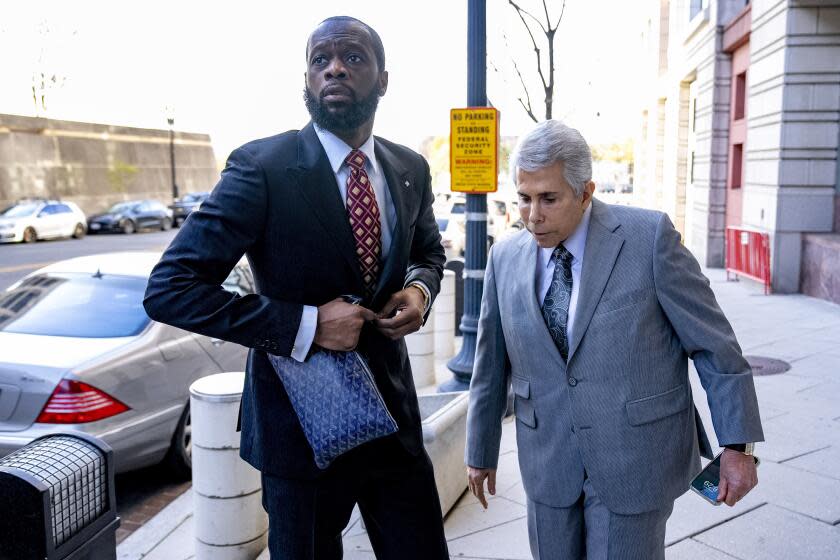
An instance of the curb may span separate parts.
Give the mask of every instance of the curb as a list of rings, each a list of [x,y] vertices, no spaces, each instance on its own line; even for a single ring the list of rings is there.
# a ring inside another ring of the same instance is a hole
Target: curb
[[[177,530],[187,519],[193,515],[193,506],[192,489],[191,487],[130,535],[117,546],[117,560],[140,560],[149,554],[169,535]]]

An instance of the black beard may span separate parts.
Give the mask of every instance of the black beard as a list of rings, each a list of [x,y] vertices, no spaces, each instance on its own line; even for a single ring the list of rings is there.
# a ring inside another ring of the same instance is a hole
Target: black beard
[[[343,132],[357,129],[373,117],[377,109],[379,98],[377,90],[373,88],[368,96],[360,100],[356,100],[344,111],[340,113],[334,113],[330,112],[320,98],[310,91],[308,87],[304,87],[304,99],[306,107],[314,123],[322,129],[334,132]]]

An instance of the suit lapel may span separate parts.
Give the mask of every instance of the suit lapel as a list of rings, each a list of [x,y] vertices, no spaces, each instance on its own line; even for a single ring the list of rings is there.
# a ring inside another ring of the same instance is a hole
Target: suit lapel
[[[624,241],[623,237],[616,231],[620,225],[607,205],[593,199],[591,216],[584,254],[584,259],[573,332],[569,350],[569,360],[570,362],[587,329],[595,309],[602,295]]]
[[[346,259],[358,282],[359,294],[363,291],[363,282],[355,250],[355,242],[332,168],[311,123],[298,133],[298,160],[296,168],[288,168],[288,172],[295,177],[298,190],[314,214],[333,240],[340,253]]]
[[[374,144],[377,161],[382,169],[396,213],[396,223],[393,227],[389,255],[380,274],[374,296],[374,300],[387,283],[401,257],[399,248],[405,240],[408,230],[407,220],[410,214],[408,189],[414,184],[414,179],[411,173],[406,170],[398,158],[377,138]],[[388,211],[384,206],[385,201],[380,201],[380,212]]]
[[[534,334],[541,339],[543,343],[557,353],[557,358],[561,359],[560,354],[545,322],[537,296],[536,276],[537,258],[539,248],[531,233],[522,236],[520,243],[520,261],[516,270],[524,272],[515,276],[519,279],[516,291],[523,302],[529,325],[534,325]]]

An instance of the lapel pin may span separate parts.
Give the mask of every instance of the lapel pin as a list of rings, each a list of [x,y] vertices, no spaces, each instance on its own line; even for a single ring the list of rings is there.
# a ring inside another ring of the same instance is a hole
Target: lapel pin
[[[404,183],[405,188],[406,187],[410,187],[410,183],[407,179]]]

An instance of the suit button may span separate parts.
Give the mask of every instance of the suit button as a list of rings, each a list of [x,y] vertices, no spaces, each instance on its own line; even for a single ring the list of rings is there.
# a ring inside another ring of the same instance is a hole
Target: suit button
[[[568,384],[573,387],[574,387],[577,385],[578,381],[577,379],[573,377],[569,377],[568,380]]]

